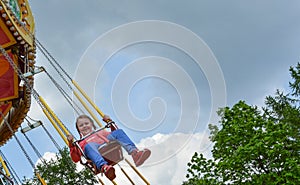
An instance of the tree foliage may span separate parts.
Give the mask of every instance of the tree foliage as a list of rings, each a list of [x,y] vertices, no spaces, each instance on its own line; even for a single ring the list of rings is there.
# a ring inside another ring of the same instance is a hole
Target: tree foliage
[[[52,159],[49,161],[45,161],[41,164],[37,165],[37,168],[34,170],[37,172],[41,175],[48,185],[76,185],[80,184],[91,185],[97,183],[97,178],[96,180],[95,176],[90,170],[86,169],[82,170],[79,173],[76,169],[76,164],[72,162],[71,157],[70,159],[69,151],[67,147],[64,147],[56,156],[57,159]],[[36,176],[35,176],[31,179],[24,179],[23,181],[23,185],[34,185],[41,184],[39,180],[38,180]]]
[[[212,151],[212,159],[207,159],[201,154],[195,153],[188,165],[187,181],[183,183],[184,185],[191,184],[191,185],[210,184],[300,184],[300,144],[299,140],[300,132],[300,109],[298,96],[300,96],[300,63],[295,68],[291,67],[290,70],[293,81],[289,83],[291,90],[290,94],[285,94],[277,90],[274,96],[267,96],[265,102],[265,106],[261,109],[255,106],[247,105],[244,101],[240,101],[230,108],[226,107],[219,110],[218,114],[221,118],[219,128],[214,125],[210,125],[211,134],[210,138],[214,145]]]

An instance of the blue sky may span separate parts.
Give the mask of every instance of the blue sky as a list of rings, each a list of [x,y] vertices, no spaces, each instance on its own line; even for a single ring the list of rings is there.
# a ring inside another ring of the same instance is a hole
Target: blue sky
[[[102,111],[110,115],[130,136],[141,147],[146,146],[153,150],[153,155],[141,170],[152,184],[180,184],[184,179],[186,172],[186,165],[195,151],[202,152],[208,156],[211,144],[208,139],[207,124],[211,122],[217,123],[216,108],[223,105],[231,106],[240,100],[244,100],[249,104],[262,106],[265,96],[274,94],[276,89],[287,90],[290,78],[288,69],[299,61],[300,36],[299,11],[300,2],[295,0],[286,2],[278,0],[262,0],[195,1],[101,1],[97,0],[83,1],[61,1],[55,0],[47,2],[31,0],[30,4],[35,18],[37,38],[60,63],[69,74],[86,90]],[[75,114],[44,74],[37,74],[35,88],[70,130],[77,136],[74,126]],[[13,139],[0,148],[17,172],[20,177],[32,175],[31,167]],[[41,152],[58,152],[40,127],[27,134]],[[63,143],[34,101],[29,114],[32,118],[42,120],[62,147]],[[53,76],[58,77],[41,53],[38,51],[36,65],[45,67]],[[16,134],[23,142],[34,161],[38,160],[20,133]]]

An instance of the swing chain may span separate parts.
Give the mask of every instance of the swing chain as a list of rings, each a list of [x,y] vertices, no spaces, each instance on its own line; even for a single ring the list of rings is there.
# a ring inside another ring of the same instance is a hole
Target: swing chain
[[[6,119],[1,111],[0,110],[0,115],[3,119],[5,123],[13,135],[17,142],[19,146],[23,152],[26,158],[29,162],[34,170],[35,167],[34,164],[32,160],[29,156],[25,149],[21,143],[19,139],[18,139],[9,123],[8,124],[7,117]]]

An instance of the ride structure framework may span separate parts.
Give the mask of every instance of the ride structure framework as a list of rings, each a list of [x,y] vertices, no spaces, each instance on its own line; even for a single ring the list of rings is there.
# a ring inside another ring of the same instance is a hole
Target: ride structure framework
[[[10,138],[15,137],[23,151],[34,169],[33,163],[20,142],[15,135],[26,117],[31,105],[31,97],[33,97],[40,107],[43,112],[61,137],[67,146],[68,144],[66,137],[71,134],[67,128],[46,102],[33,87],[34,81],[34,76],[38,73],[45,72],[73,109],[78,115],[86,112],[90,115],[100,128],[103,127],[97,116],[92,109],[94,109],[98,115],[103,118],[104,114],[87,95],[80,87],[66,72],[61,66],[50,54],[40,42],[35,38],[34,31],[35,26],[33,17],[27,0],[0,0],[0,51],[0,131],[0,146],[5,144]],[[85,110],[81,109],[49,73],[42,67],[35,66],[36,50],[37,47],[47,59],[58,74],[63,80],[84,108]],[[125,159],[125,161],[146,184],[150,184],[135,167],[131,164],[129,160]],[[0,161],[2,169],[6,173],[2,173],[8,182],[11,176],[1,157]],[[118,165],[132,185],[133,181],[121,166],[117,162],[113,165]],[[47,182],[41,177],[39,173],[35,173],[38,179],[43,185]],[[21,130],[25,137],[26,128]],[[41,125],[30,125],[30,127],[37,127]],[[98,176],[99,183],[104,184],[99,177]],[[117,184],[113,180],[112,184]],[[122,155],[122,160],[124,159]]]
[[[23,74],[33,70],[35,61],[35,56],[36,50],[34,38],[34,30],[35,26],[33,16],[31,12],[29,4],[27,0],[0,0],[0,44],[7,54],[18,67]],[[14,132],[16,132],[26,116],[31,104],[31,93],[29,89],[22,84],[21,80],[7,60],[1,51],[0,56],[0,110],[8,120]],[[0,117],[0,146],[6,143],[8,139],[12,137],[12,134],[4,123],[3,117]],[[31,78],[28,78],[28,86],[33,87],[34,80],[32,76]]]

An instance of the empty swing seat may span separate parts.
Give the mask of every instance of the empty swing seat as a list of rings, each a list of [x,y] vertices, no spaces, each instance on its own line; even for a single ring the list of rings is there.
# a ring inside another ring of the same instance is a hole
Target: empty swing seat
[[[116,141],[111,141],[109,142],[104,144],[99,147],[98,149],[100,153],[103,157],[108,163],[108,164],[113,166],[114,165],[123,160],[123,154],[121,145]]]

